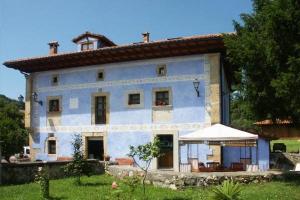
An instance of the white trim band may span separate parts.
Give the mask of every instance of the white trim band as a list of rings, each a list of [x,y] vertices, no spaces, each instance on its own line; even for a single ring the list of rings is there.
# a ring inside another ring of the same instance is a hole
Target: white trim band
[[[138,132],[145,131],[193,131],[210,126],[210,122],[209,124],[203,123],[180,123],[176,124],[136,124],[114,125],[101,125],[79,126],[58,126],[33,128],[35,132],[61,132],[65,133],[72,132],[70,133],[79,132],[130,132],[134,131]]]
[[[89,83],[77,84],[63,85],[52,87],[46,87],[36,88],[35,91],[38,92],[60,91],[65,90],[82,89],[95,88],[99,88],[117,86],[136,85],[143,84],[156,83],[169,82],[188,81],[192,81],[196,79],[201,80],[205,80],[207,75],[207,74],[196,75],[194,74],[192,75],[171,76],[161,77],[148,78],[140,79],[123,80],[111,81],[106,81]]]

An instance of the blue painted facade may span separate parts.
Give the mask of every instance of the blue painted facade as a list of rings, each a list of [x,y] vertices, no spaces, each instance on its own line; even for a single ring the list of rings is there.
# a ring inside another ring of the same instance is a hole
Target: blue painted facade
[[[172,132],[176,138],[199,128],[207,126],[211,123],[207,107],[210,103],[207,94],[209,79],[209,61],[206,55],[196,55],[192,56],[178,57],[164,59],[158,59],[92,66],[62,70],[33,73],[33,91],[37,92],[39,99],[44,102],[43,107],[33,103],[32,125],[35,129],[31,146],[36,153],[34,159],[49,160],[55,160],[61,157],[71,157],[72,151],[71,141],[74,134],[93,133],[105,133],[105,154],[110,155],[112,160],[116,158],[126,157],[129,150],[129,145],[137,145],[146,143],[152,140],[154,134]],[[171,113],[168,121],[153,121],[153,90],[158,88],[170,88],[172,96],[170,109]],[[109,94],[109,119],[107,125],[92,125],[92,94],[98,92]],[[59,125],[47,125],[47,97],[61,96],[61,112]],[[133,90],[142,91],[144,96],[142,108],[129,108],[126,104],[125,98],[128,92]],[[259,144],[258,160],[262,169],[268,169],[269,146],[267,141],[260,139]],[[240,158],[240,148],[234,147],[223,147],[223,161],[226,166]],[[194,147],[193,153],[197,154],[201,162],[207,162],[207,155],[212,153],[208,145],[203,144]],[[50,133],[54,135],[56,142],[56,155],[49,155],[46,144]],[[156,72],[157,64],[166,64],[167,72],[166,77],[158,77]],[[180,162],[187,162],[185,147],[180,147]],[[199,81],[200,97],[197,97],[193,84],[196,77]],[[59,82],[57,86],[51,86],[51,78],[54,74],[59,76]],[[97,72],[103,69],[105,77],[103,81],[97,81]],[[227,123],[229,114],[223,112],[221,118]],[[70,99],[77,99],[77,106],[71,106]],[[256,160],[255,148],[253,149],[252,160]],[[224,107],[228,99],[221,96]],[[229,112],[228,107],[224,111]],[[175,138],[174,142],[179,142]]]

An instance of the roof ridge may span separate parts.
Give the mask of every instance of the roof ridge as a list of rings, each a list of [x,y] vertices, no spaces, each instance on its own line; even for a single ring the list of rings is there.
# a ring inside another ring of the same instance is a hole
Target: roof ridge
[[[120,48],[128,47],[133,46],[145,45],[149,45],[157,43],[166,42],[172,42],[180,40],[196,39],[203,38],[217,37],[221,37],[224,35],[220,33],[218,34],[213,34],[197,35],[187,36],[181,37],[178,39],[171,40],[165,39],[151,41],[146,43],[142,42],[132,43],[122,44],[124,45],[113,46],[103,47],[99,49],[87,50],[83,52],[95,52],[100,50]],[[6,62],[7,63],[14,62],[22,61],[30,59],[38,59],[50,57],[56,57],[68,55],[73,54],[78,54],[82,53],[82,51],[76,52],[78,51],[71,51],[69,52],[64,52],[56,54],[50,55],[39,56],[29,57],[22,58],[8,61],[4,62],[4,66]]]

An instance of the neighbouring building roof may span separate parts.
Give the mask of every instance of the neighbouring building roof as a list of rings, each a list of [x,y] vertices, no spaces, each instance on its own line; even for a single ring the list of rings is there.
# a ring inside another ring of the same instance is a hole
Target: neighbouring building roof
[[[52,55],[6,61],[4,65],[10,68],[13,68],[28,73],[51,70],[76,67],[99,64],[111,63],[147,59],[168,57],[189,55],[207,53],[225,52],[225,48],[222,34],[210,34],[208,35],[199,35],[187,37],[180,37],[157,41],[151,41],[146,43],[142,42],[125,45],[112,46],[86,51],[66,53],[60,53]],[[73,41],[77,41],[89,34],[103,39],[107,38],[101,35],[92,34],[88,32],[73,39]]]
[[[270,119],[267,119],[262,121],[256,122],[255,121],[255,125],[261,126],[270,125],[289,125],[294,123],[290,120],[286,119],[285,120],[277,119],[274,121]]]

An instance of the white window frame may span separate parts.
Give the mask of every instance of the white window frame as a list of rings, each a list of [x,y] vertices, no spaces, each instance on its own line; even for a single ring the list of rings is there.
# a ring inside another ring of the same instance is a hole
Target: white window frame
[[[80,43],[80,47],[81,51],[85,51],[94,50],[95,48],[95,46],[94,41],[84,41]],[[85,45],[87,45],[87,49],[84,50],[83,47]],[[92,45],[92,49],[91,50],[90,45]]]

